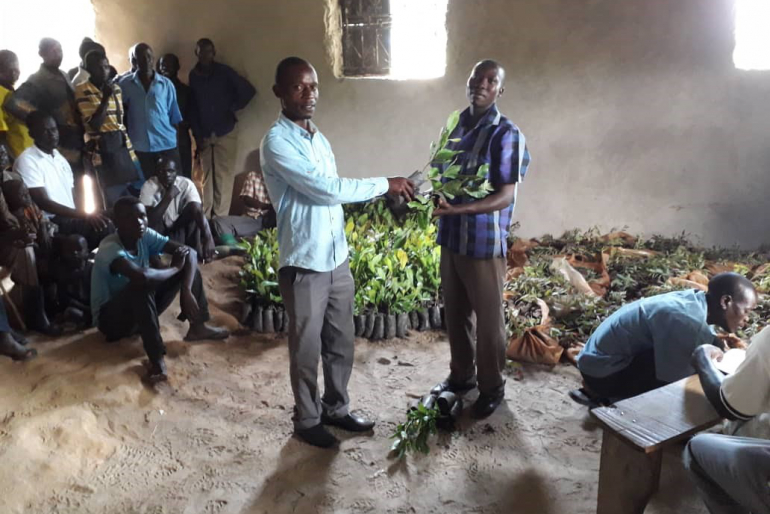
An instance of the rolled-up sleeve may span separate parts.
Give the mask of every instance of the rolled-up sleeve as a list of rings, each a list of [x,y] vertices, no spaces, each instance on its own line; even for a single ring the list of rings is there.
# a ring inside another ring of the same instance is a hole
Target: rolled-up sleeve
[[[277,175],[291,187],[318,205],[332,205],[365,201],[386,193],[389,187],[387,178],[355,179],[324,176],[318,172],[315,165],[301,154],[287,141],[280,137],[273,137],[266,140],[262,149],[267,166],[263,173],[268,174],[273,173]]]

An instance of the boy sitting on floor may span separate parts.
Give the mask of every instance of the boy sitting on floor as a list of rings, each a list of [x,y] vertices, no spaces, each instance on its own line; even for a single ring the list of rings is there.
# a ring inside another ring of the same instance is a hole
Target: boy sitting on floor
[[[56,309],[58,314],[62,315],[63,321],[76,323],[80,329],[92,325],[90,302],[91,273],[93,265],[89,260],[89,253],[86,239],[79,235],[71,235],[55,239],[55,257],[51,264],[51,276],[56,288]]]
[[[145,206],[135,197],[123,197],[114,204],[114,213],[117,233],[106,237],[99,246],[92,274],[91,304],[94,323],[110,342],[139,333],[149,360],[149,379],[152,383],[168,379],[164,357],[166,350],[160,331],[159,316],[173,301],[179,292],[181,311],[179,319],[189,321],[190,325],[185,341],[226,339],[230,334],[225,328],[212,327],[206,323],[210,318],[203,282],[198,267],[198,259],[195,250],[170,240],[149,227]],[[172,254],[171,267],[164,269],[150,268],[150,258],[163,253]]]

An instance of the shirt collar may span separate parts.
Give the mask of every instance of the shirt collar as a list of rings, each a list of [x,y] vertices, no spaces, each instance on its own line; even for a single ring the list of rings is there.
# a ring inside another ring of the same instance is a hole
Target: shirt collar
[[[488,125],[499,125],[502,116],[497,107],[494,103],[487,112],[471,130]],[[467,121],[470,116],[470,107],[468,107],[460,114],[460,126],[465,127]]]
[[[279,121],[286,129],[291,131],[296,135],[308,138],[312,138],[312,136],[318,132],[317,126],[309,119],[310,132],[302,128],[295,123],[287,117],[281,112],[279,115]]]
[[[52,159],[56,158],[58,154],[58,150],[56,149],[53,150],[52,154],[49,154],[45,152],[41,149],[35,144],[33,144],[33,147],[38,154],[38,155],[43,157]]]
[[[142,85],[142,83],[138,76],[139,70],[137,69],[136,71],[130,74],[132,81],[136,82],[137,84]],[[160,75],[156,70],[153,75],[153,80],[152,78],[151,85],[152,85],[160,81]]]
[[[196,63],[193,69],[194,73],[202,77],[209,77],[214,75],[222,69],[223,65],[217,61],[213,61],[211,68],[211,73],[207,74],[201,70],[200,63]]]

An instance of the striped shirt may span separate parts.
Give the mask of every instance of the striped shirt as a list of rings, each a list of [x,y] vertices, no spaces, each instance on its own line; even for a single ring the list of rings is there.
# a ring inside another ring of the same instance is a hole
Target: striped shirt
[[[493,105],[475,127],[469,130],[470,107],[461,113],[458,125],[449,138],[460,140],[449,144],[450,149],[464,151],[457,156],[456,164],[461,165],[461,174],[476,175],[479,166],[489,164],[487,178],[496,190],[505,185],[521,182],[531,161],[525,138],[518,128]],[[453,215],[441,217],[439,223],[438,244],[455,253],[475,258],[505,257],[507,249],[507,238],[515,203],[515,197],[514,202],[502,210],[484,214]],[[468,203],[476,200],[466,196],[459,196],[449,202],[453,204]]]
[[[119,118],[122,113],[122,93],[120,88],[117,84],[113,85],[114,93],[108,102],[107,113],[99,130],[94,130],[89,123],[100,106],[103,95],[102,91],[89,80],[80,84],[75,87],[76,104],[86,130],[86,140],[99,140],[100,133],[120,131],[124,133],[127,147],[134,161],[138,162],[125,127]],[[95,161],[95,165],[100,164]]]

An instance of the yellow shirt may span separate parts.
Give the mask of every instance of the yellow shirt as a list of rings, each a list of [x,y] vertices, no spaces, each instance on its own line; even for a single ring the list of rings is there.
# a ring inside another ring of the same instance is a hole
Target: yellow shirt
[[[15,159],[27,148],[33,145],[33,141],[29,135],[26,125],[0,107],[0,132],[5,132],[11,154]],[[11,95],[12,91],[0,85],[0,106],[4,105],[6,100]]]

